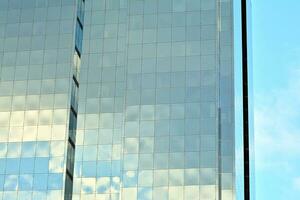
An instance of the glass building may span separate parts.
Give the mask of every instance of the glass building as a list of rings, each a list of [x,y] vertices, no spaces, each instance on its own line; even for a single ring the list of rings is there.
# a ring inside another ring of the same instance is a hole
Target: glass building
[[[237,195],[235,150],[236,145],[235,102],[235,73],[240,66],[234,63],[234,11],[233,0],[0,0],[0,200],[60,200],[196,200],[235,200]]]
[[[71,199],[74,162],[75,132],[77,119],[78,85],[78,76],[82,43],[84,0],[0,0],[0,61],[1,65],[0,84],[0,199],[7,200],[32,199],[36,200],[49,199]]]

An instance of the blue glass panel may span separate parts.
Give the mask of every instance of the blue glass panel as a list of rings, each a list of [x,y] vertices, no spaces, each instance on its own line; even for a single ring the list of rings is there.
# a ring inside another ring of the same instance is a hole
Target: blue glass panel
[[[137,173],[134,171],[126,171],[128,172],[124,172],[123,177],[123,183],[124,187],[133,187],[137,185]]]
[[[36,142],[25,142],[23,143],[22,144],[22,157],[34,157],[35,153],[35,150]]]
[[[36,174],[34,175],[33,188],[35,190],[47,190],[48,174]]]
[[[48,156],[49,154],[50,149],[49,146],[49,142],[37,142],[36,153],[37,156]]]
[[[35,160],[35,165],[34,172],[37,173],[48,173],[49,163],[49,159],[48,157],[44,158],[37,157]]]
[[[20,155],[21,145],[21,143],[17,143],[18,142],[14,143],[8,143],[7,151],[7,155],[11,157],[15,157]]]
[[[48,179],[48,189],[53,190],[55,190],[62,189],[63,185],[63,174],[61,173],[56,173],[52,174],[49,174]]]
[[[96,162],[94,161],[90,162],[83,162],[82,167],[82,176],[85,177],[95,177],[96,175]]]
[[[74,167],[74,176],[79,177],[77,176],[81,176],[82,169],[81,171],[82,167],[82,162],[75,162]]]
[[[18,181],[18,176],[16,175],[7,175],[5,178],[4,190],[15,190],[17,189]]]
[[[120,176],[121,170],[121,165],[120,161],[112,161],[112,165],[111,169],[112,167],[111,172],[111,176]]]
[[[148,187],[141,187],[140,189],[139,187],[138,195],[138,199],[149,200],[153,199],[151,198],[152,194],[152,188]]]
[[[100,161],[99,160],[98,165],[97,169],[98,171],[97,173],[98,177],[101,176],[111,176],[111,162],[109,161]]]
[[[35,158],[21,158],[20,167],[20,173],[33,173],[34,169],[34,164]]]
[[[20,159],[18,158],[8,158],[6,162],[6,174],[17,174],[19,171],[19,167]]]
[[[32,189],[33,181],[33,175],[25,174],[27,175],[20,175],[19,179],[19,183],[18,186],[19,190],[30,190]]]

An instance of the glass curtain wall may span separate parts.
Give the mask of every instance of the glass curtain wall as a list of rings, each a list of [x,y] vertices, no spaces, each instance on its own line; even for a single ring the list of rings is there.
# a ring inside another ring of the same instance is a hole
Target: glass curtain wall
[[[235,199],[234,102],[233,33],[233,6],[230,0],[85,0],[85,22],[83,40],[83,51],[81,60],[79,100],[73,194],[73,200],[94,199],[121,199],[128,200],[141,199],[145,200],[184,199],[231,200]]]
[[[71,149],[67,151],[70,145],[69,132],[69,124],[74,129],[72,117],[73,110],[77,110],[73,103],[74,98],[72,86],[74,77],[72,72],[73,66],[73,57],[75,46],[75,29],[77,4],[81,1],[67,0],[0,0],[0,131],[0,199],[6,200],[27,199],[41,200],[64,199],[65,194],[69,194],[65,199],[70,199],[72,192],[69,187],[65,189],[65,182],[72,179],[72,167],[67,169],[67,159],[70,167],[74,156]]]

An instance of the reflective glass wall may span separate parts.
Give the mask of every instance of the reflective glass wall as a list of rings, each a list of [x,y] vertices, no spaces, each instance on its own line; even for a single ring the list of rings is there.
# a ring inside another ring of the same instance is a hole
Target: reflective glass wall
[[[65,194],[67,199],[71,198],[71,187],[65,188],[65,182],[71,180],[68,184],[72,186],[72,168],[68,168],[74,160],[74,150],[70,150],[69,127],[73,127],[71,114],[78,109],[73,104],[76,91],[73,87],[74,78],[73,71],[73,58],[75,46],[75,25],[77,16],[76,11],[80,1],[68,0],[0,0],[0,131],[0,199],[6,200],[27,199],[41,200],[48,199],[63,199]]]
[[[83,51],[81,59],[79,101],[77,127],[73,195],[73,200],[94,199],[107,199],[142,200],[185,199],[230,200],[235,199],[234,112],[233,23],[232,0],[85,0],[85,20],[83,40]]]

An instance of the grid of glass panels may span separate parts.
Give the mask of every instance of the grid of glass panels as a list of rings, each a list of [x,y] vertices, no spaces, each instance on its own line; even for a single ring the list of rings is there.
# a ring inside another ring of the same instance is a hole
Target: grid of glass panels
[[[85,8],[85,25],[82,60],[80,75],[79,105],[76,146],[73,196],[73,200],[102,199],[146,200],[181,199],[234,200],[234,111],[232,44],[232,0],[224,0],[87,0]]]
[[[74,36],[76,11],[76,2],[72,0],[0,0],[0,62],[1,66],[0,75],[0,199],[6,200],[27,199],[41,200],[63,199],[65,177],[66,171],[67,146],[69,122],[74,45],[75,40]]]

